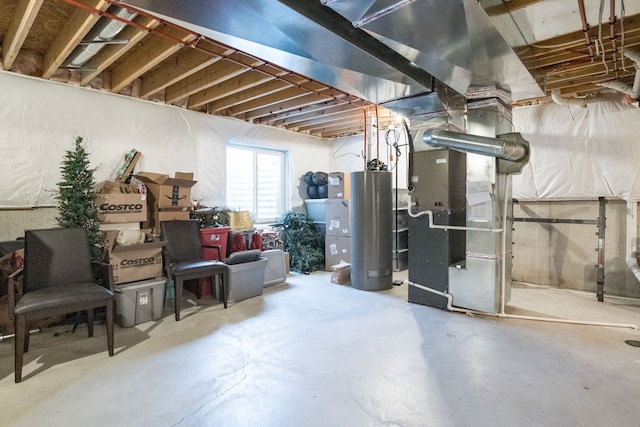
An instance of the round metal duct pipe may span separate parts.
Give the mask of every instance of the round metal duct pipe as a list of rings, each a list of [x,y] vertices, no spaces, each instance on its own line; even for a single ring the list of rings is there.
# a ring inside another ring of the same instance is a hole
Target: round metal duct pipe
[[[478,154],[486,155],[512,161],[517,161],[527,157],[528,151],[526,146],[512,139],[504,139],[485,137],[437,129],[431,129],[425,131],[422,136],[423,141],[428,145],[445,147]]]

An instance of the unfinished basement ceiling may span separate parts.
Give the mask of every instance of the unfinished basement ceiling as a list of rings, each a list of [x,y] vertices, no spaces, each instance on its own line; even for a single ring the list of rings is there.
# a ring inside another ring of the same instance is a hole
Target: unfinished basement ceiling
[[[327,138],[358,134],[377,116],[381,128],[398,119],[385,105],[393,105],[396,100],[424,95],[423,99],[438,99],[436,88],[445,87],[463,95],[479,87],[495,86],[509,92],[513,106],[549,102],[552,91],[566,98],[589,97],[617,91],[598,85],[613,81],[632,86],[635,73],[634,63],[621,53],[640,49],[640,1],[591,0],[445,0],[157,0],[1,0],[0,5],[0,37],[3,70],[139,98]],[[434,101],[430,109],[447,108]]]

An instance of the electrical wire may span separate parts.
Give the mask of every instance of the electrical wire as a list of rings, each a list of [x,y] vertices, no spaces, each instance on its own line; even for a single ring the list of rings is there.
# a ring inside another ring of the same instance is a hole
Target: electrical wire
[[[407,122],[406,118],[403,118],[403,127],[405,131],[407,138],[409,146],[409,151],[407,173],[407,188],[410,194],[415,190],[415,188],[412,183],[413,161],[414,148],[413,139],[410,132],[409,126]]]

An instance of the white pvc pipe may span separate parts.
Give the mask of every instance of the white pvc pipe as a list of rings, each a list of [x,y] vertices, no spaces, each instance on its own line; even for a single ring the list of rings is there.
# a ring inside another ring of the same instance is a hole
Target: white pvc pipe
[[[506,285],[506,242],[507,230],[508,196],[510,190],[509,185],[511,182],[511,178],[508,174],[505,178],[506,179],[504,194],[503,219],[503,228],[504,230],[502,234],[502,248],[501,253],[502,257],[501,280],[500,310],[500,313],[504,315],[505,313],[506,299],[505,301]]]
[[[614,81],[598,83],[598,86],[609,88],[628,95],[635,100],[640,97],[640,52],[624,50],[623,54],[634,62],[634,66],[636,70],[634,81],[632,86],[621,81]]]
[[[609,88],[628,95],[635,98],[639,95],[637,94],[634,95],[633,87],[626,83],[621,81],[612,81],[599,83],[596,85],[603,87]],[[636,72],[637,77],[640,73]]]
[[[433,219],[433,211],[429,210],[422,211],[415,214],[412,213],[410,208],[408,211],[409,216],[417,218],[423,215],[428,215],[429,221],[429,228],[437,229],[452,230],[477,231],[486,232],[493,232],[497,233],[503,231],[503,228],[486,228],[474,227],[458,226],[446,225],[434,224]]]
[[[545,321],[545,322],[575,324],[595,326],[618,327],[639,330],[638,326],[634,324],[615,323],[564,319],[543,317],[518,315],[503,313],[490,313],[456,307],[453,306],[453,295],[427,287],[411,281],[407,281],[408,284],[418,288],[444,297],[448,299],[447,308],[450,311],[459,312],[476,315],[484,315],[504,318],[508,318],[524,320]]]
[[[586,98],[580,98],[566,97],[562,96],[560,90],[551,90],[551,97],[554,102],[560,105],[578,105],[583,107],[587,107],[588,99]]]
[[[634,65],[636,69],[636,72],[633,85],[629,94],[632,98],[637,99],[640,95],[640,53],[632,50],[628,51],[626,50],[622,53],[634,62]]]

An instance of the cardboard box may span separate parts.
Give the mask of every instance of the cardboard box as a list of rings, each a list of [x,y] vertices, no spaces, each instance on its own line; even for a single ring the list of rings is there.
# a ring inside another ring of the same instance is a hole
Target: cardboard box
[[[114,284],[118,284],[155,278],[163,275],[163,264],[162,249],[166,242],[152,240],[151,234],[147,233],[147,238],[152,241],[130,245],[122,246],[117,244],[117,231],[107,231],[105,234],[105,241],[108,251],[108,259],[109,263],[112,267],[114,279]]]
[[[185,220],[190,219],[191,207],[182,207],[184,208],[170,209],[166,209],[160,210],[154,209],[149,218],[149,222],[145,224],[145,227],[152,229],[153,233],[161,233],[160,222],[164,221],[177,220]]]
[[[332,266],[333,266],[342,262],[349,263],[350,261],[350,246],[351,238],[348,236],[326,236],[325,241],[325,271],[332,271]]]
[[[191,207],[191,187],[198,182],[193,180],[193,173],[176,172],[174,178],[169,177],[169,175],[149,172],[141,172],[133,176],[146,184],[148,191],[148,199],[150,209],[157,209],[161,210],[166,208]]]
[[[325,232],[327,236],[350,236],[350,213],[349,200],[341,199],[328,199],[326,202],[326,230]]]
[[[327,187],[329,199],[350,199],[350,174],[341,172],[333,172],[328,174],[328,187]]]
[[[331,266],[331,283],[340,284],[350,284],[350,273],[351,263],[342,262],[341,263]]]
[[[94,202],[98,211],[98,220],[102,223],[120,223],[141,222],[147,220],[147,199],[146,194],[138,194],[137,187],[133,185],[109,181],[104,181],[96,186],[97,195]]]

